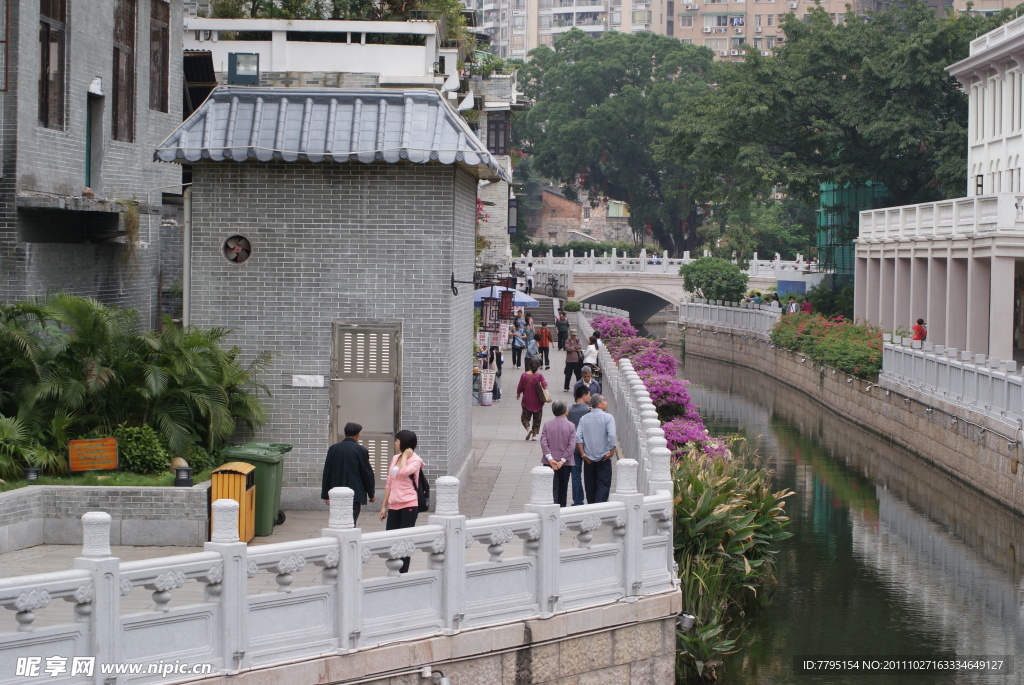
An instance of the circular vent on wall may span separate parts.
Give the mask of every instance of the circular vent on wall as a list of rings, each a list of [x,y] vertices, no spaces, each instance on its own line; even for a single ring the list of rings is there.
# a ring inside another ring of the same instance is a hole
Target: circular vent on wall
[[[226,240],[223,247],[223,253],[226,259],[234,263],[243,263],[248,259],[252,251],[251,245],[246,237],[239,235],[234,235]]]

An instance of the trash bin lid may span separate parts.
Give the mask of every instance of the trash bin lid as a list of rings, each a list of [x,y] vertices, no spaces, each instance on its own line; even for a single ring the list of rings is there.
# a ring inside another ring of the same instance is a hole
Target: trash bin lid
[[[275,451],[283,454],[291,451],[294,447],[290,444],[282,443],[256,442],[245,443],[245,446],[255,447],[269,451]]]
[[[242,462],[228,462],[212,470],[210,474],[248,474],[257,468],[254,465]]]
[[[286,452],[291,449],[291,445],[283,445],[287,450],[266,447],[272,443],[247,443],[242,445],[223,448],[221,452],[223,458],[235,460],[255,461],[267,463],[277,463],[283,460]]]

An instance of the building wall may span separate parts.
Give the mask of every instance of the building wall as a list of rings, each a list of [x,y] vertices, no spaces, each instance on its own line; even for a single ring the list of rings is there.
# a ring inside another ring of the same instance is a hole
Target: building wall
[[[266,382],[274,396],[265,400],[271,419],[256,435],[261,440],[291,443],[295,448],[286,456],[284,484],[293,487],[319,487],[329,428],[329,388],[292,388],[292,374],[330,375],[331,323],[403,322],[402,427],[416,431],[430,478],[448,474],[464,477],[471,445],[472,288],[460,286],[460,296],[453,297],[449,285],[452,271],[462,281],[472,277],[476,179],[463,171],[444,166],[202,163],[194,165],[191,323],[232,329],[227,342],[241,346],[246,361],[262,350],[275,354]],[[221,255],[223,241],[235,233],[244,235],[253,243],[253,255],[243,264],[231,264]]]
[[[150,202],[159,207],[162,188],[180,183],[180,167],[152,162],[152,151],[181,119],[181,61],[175,58],[182,46],[182,0],[171,1],[169,51],[169,112],[156,112],[149,109],[150,3],[139,2],[136,29],[136,102],[135,143],[111,141],[113,0],[68,3],[65,56],[65,116],[63,129],[48,129],[38,124],[39,37],[39,3],[32,0],[11,0],[11,33],[9,89],[2,97],[4,178],[0,186],[3,208],[0,212],[0,301],[10,301],[60,290],[95,297],[107,303],[138,308],[143,324],[155,324],[158,305],[159,216],[150,215],[145,205]],[[16,194],[64,202],[61,198],[80,198],[85,184],[86,119],[89,106],[89,86],[97,76],[103,83],[101,138],[93,143],[102,149],[101,175],[92,182],[97,200],[140,203],[139,241],[130,248],[123,243],[87,241],[61,234],[69,219],[86,213],[43,213],[16,209]]]

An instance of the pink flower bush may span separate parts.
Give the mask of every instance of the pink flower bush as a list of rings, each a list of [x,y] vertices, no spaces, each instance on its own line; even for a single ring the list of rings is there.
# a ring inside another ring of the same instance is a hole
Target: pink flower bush
[[[658,412],[669,448],[675,461],[686,458],[694,446],[705,458],[726,459],[732,456],[726,440],[710,435],[699,414],[698,409],[686,389],[688,381],[677,378],[678,361],[656,341],[639,337],[637,330],[625,319],[600,315],[591,321],[594,331],[600,332],[602,342],[608,349],[614,359],[628,358],[643,381]]]

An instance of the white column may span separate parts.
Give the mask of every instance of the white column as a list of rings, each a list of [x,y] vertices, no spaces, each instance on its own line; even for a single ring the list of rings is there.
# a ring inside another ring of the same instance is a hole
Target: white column
[[[885,329],[895,329],[894,295],[895,291],[895,258],[888,258],[884,256],[880,261],[881,271],[880,294],[879,302],[880,306],[878,323]]]
[[[945,299],[945,305],[947,314],[946,327],[946,346],[962,350],[967,347],[967,299],[965,295],[968,291],[967,259],[953,258],[948,261],[947,284]]]
[[[465,614],[465,551],[466,517],[459,514],[458,503],[459,479],[448,476],[437,478],[434,486],[437,493],[437,502],[435,514],[429,516],[428,520],[431,525],[439,525],[444,528],[443,547],[430,556],[432,564],[439,562],[442,573],[442,597],[445,631],[456,631],[460,629]]]
[[[96,657],[100,663],[112,663],[120,661],[120,638],[121,632],[119,559],[111,556],[110,543],[111,516],[104,512],[89,512],[82,515],[83,537],[82,556],[74,559],[72,567],[89,571],[92,576],[92,592],[91,603],[91,612],[84,615],[90,624],[83,652]],[[98,685],[104,682],[97,667],[94,682]]]
[[[880,323],[880,310],[881,306],[880,297],[881,269],[881,258],[869,253],[867,261],[866,298],[865,296],[866,306],[864,316],[866,320],[876,324]]]
[[[991,286],[990,280],[991,264],[989,257],[972,257],[968,260],[968,288],[965,303],[967,307],[967,349],[975,353],[983,353],[989,349],[989,321]]]
[[[634,459],[621,459],[615,465],[617,482],[616,491],[609,499],[621,502],[626,506],[625,522],[621,532],[618,527],[612,531],[617,537],[621,534],[624,546],[623,563],[623,580],[627,596],[635,596],[643,594],[643,509],[644,497],[637,489],[639,464]]]
[[[928,279],[927,308],[924,317],[928,326],[928,341],[938,345],[948,345],[946,328],[947,316],[947,282],[948,262],[946,256],[929,257]]]
[[[220,646],[224,667],[228,672],[236,672],[247,665],[246,653],[249,647],[248,622],[249,622],[247,544],[238,540],[239,503],[233,500],[221,499],[212,504],[212,540],[204,544],[204,550],[219,553],[222,558],[222,570],[217,594],[221,616]]]
[[[854,284],[855,288],[854,311],[854,319],[865,319],[867,308],[867,298],[869,290],[868,275],[868,259],[858,255],[855,261],[855,277]]]
[[[322,529],[321,536],[336,538],[339,544],[339,555],[337,568],[324,568],[325,583],[333,577],[335,588],[335,596],[341,598],[335,608],[339,632],[339,651],[343,653],[358,649],[362,632],[362,561],[360,544],[361,530],[354,527],[353,511],[354,493],[350,488],[332,488],[329,492],[330,510],[328,528]],[[371,515],[367,510],[364,515]]]
[[[919,315],[913,315],[911,311],[912,269],[911,260],[904,257],[895,258],[895,286],[893,294],[894,306],[894,320],[896,326],[902,325],[909,327]]]
[[[1003,359],[1013,359],[1013,341],[1014,281],[1016,261],[1013,257],[996,257],[991,260],[990,273],[989,322],[989,339],[988,356]]]

